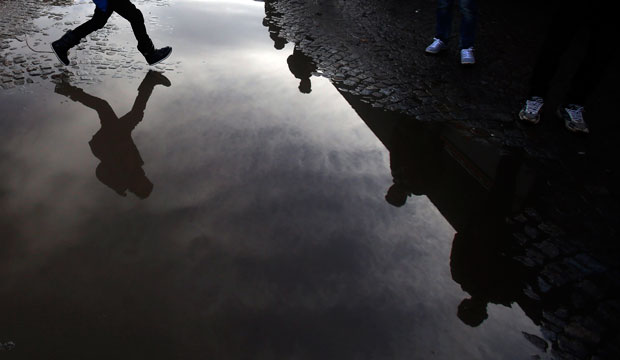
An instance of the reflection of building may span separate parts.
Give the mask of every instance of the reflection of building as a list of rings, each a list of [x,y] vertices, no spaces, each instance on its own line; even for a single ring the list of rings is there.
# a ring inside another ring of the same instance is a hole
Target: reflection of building
[[[394,182],[385,198],[392,205],[403,206],[410,195],[426,195],[457,232],[453,241],[450,262],[452,278],[471,296],[463,300],[456,311],[459,318],[469,326],[479,326],[487,317],[487,305],[491,303],[509,306],[516,303],[534,323],[540,326],[544,339],[531,334],[523,334],[527,339],[544,351],[549,351],[554,359],[616,358],[619,351],[614,341],[619,313],[616,300],[606,298],[600,284],[605,284],[603,267],[586,254],[578,252],[570,244],[570,236],[562,236],[560,230],[543,222],[532,206],[537,207],[540,202],[538,196],[546,190],[546,180],[525,163],[519,151],[506,152],[461,134],[451,126],[421,123],[401,115],[374,108],[347,92],[340,92],[390,152],[390,163]]]

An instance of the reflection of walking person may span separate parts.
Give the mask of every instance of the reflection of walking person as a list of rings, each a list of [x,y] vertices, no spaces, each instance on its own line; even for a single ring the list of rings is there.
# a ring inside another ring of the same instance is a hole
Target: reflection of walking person
[[[91,19],[73,30],[68,32],[58,40],[52,43],[52,49],[60,61],[65,65],[69,65],[68,50],[78,44],[82,38],[84,38],[91,33],[104,27],[112,13],[115,12],[130,22],[134,34],[138,42],[138,49],[145,58],[148,64],[153,65],[165,60],[170,54],[172,50],[169,46],[160,49],[156,49],[147,33],[142,13],[128,0],[92,0],[96,3],[96,8]]]
[[[475,64],[474,49],[474,39],[477,16],[477,0],[457,0],[461,15],[459,49],[460,47],[461,64],[466,65],[471,65]],[[436,29],[436,33],[432,43],[427,47],[425,51],[430,54],[436,54],[445,49],[451,34],[452,18],[454,0],[438,0]]]
[[[142,167],[144,163],[131,136],[131,132],[143,118],[147,102],[155,86],[159,84],[169,87],[171,83],[163,74],[150,70],[138,88],[138,93],[131,111],[119,118],[106,101],[86,93],[81,89],[64,82],[56,85],[55,92],[65,96],[97,111],[100,119],[101,129],[94,135],[89,144],[94,155],[101,161],[96,170],[96,176],[100,181],[114,190],[120,195],[125,196],[127,190],[144,199],[149,196],[153,188],[153,184],[148,179]]]
[[[584,106],[589,95],[595,88],[601,78],[602,73],[610,58],[609,49],[611,42],[609,41],[610,27],[613,21],[607,18],[608,9],[603,8],[600,0],[592,0],[586,4],[570,2],[562,2],[555,0],[551,5],[554,12],[547,34],[537,58],[531,80],[528,98],[519,114],[520,120],[534,124],[539,122],[542,108],[551,82],[561,62],[561,58],[569,47],[579,30],[587,30],[588,40],[586,46],[586,53],[569,85],[565,104],[559,106],[556,113],[564,122],[567,129],[573,132],[588,133],[589,130],[584,118]]]
[[[316,71],[317,67],[311,58],[306,55],[300,50],[295,46],[293,54],[288,57],[287,61],[289,68],[291,72],[296,78],[300,79],[299,90],[302,93],[308,94],[311,93],[311,79],[312,73]]]

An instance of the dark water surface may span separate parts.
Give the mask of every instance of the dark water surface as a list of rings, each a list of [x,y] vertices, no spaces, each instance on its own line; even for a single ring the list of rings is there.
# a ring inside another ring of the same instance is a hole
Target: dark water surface
[[[521,333],[539,334],[539,330],[519,306],[487,305],[488,318],[472,327],[456,315],[460,303],[471,296],[455,280],[450,259],[458,221],[450,219],[450,197],[439,189],[428,193],[436,196],[410,196],[403,207],[391,206],[384,197],[393,183],[391,166],[397,162],[371,128],[326,78],[311,77],[311,93],[302,93],[289,58],[295,51],[292,43],[277,51],[262,20],[265,15],[264,3],[247,0],[223,1],[170,1],[169,6],[139,5],[148,19],[158,19],[149,29],[157,45],[172,44],[173,56],[159,68],[172,85],[143,65],[123,67],[127,60],[111,53],[112,66],[66,85],[56,85],[50,80],[0,92],[0,220],[2,240],[0,250],[0,341],[14,341],[16,348],[0,357],[20,359],[470,359],[529,359],[540,352]],[[128,24],[114,15],[109,39],[128,52],[127,57],[140,62]],[[59,8],[72,21],[79,21],[92,10],[90,4]],[[438,162],[424,147],[429,138],[421,132],[419,156]],[[475,256],[459,261],[472,270],[479,266]],[[79,59],[89,62],[94,55],[77,52]],[[62,28],[50,28],[50,38],[61,33]],[[462,194],[471,192],[463,183]]]

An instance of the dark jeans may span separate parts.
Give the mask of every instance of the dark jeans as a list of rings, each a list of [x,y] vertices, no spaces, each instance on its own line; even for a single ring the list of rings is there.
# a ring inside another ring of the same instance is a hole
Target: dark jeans
[[[77,42],[91,33],[104,27],[112,13],[115,12],[130,22],[132,28],[135,36],[138,42],[138,50],[142,53],[148,52],[153,50],[153,44],[147,33],[144,23],[144,19],[142,13],[128,0],[110,0],[106,12],[96,8],[92,18],[72,31],[73,35],[77,38]]]
[[[456,0],[458,3],[461,15],[460,30],[460,48],[462,49],[472,47],[474,43],[475,30],[477,18],[477,0]],[[437,16],[436,33],[435,37],[445,42],[448,40],[451,34],[452,21],[453,5],[455,0],[438,0]]]
[[[579,64],[578,68],[571,81],[566,98],[567,103],[573,104],[584,105],[589,95],[596,87],[610,58],[609,47],[613,46],[610,40],[612,21],[595,5],[591,4],[577,8],[563,4],[555,12],[545,39],[536,61],[531,80],[529,96],[539,96],[544,98],[548,92],[550,83],[555,75],[564,54],[571,44],[578,31],[587,30],[588,41],[585,45],[586,54]]]

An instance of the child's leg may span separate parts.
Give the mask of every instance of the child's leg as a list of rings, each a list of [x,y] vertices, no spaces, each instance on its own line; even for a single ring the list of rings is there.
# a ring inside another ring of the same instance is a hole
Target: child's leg
[[[154,50],[153,44],[147,33],[143,16],[140,10],[135,7],[129,0],[119,0],[109,4],[114,6],[112,10],[130,22],[135,36],[138,42],[138,50],[143,54],[151,52]]]
[[[106,12],[104,12],[98,8],[96,8],[93,17],[88,21],[79,26],[71,32],[77,40],[77,42],[71,46],[76,45],[81,39],[85,37],[91,33],[104,27],[112,13],[112,11],[109,7]]]
[[[102,28],[106,23],[112,12],[109,8],[106,12],[96,8],[93,16],[90,20],[79,26],[75,29],[66,33],[58,40],[54,41],[51,45],[54,52],[60,61],[65,65],[69,65],[68,50],[78,44],[82,38],[95,31]]]

